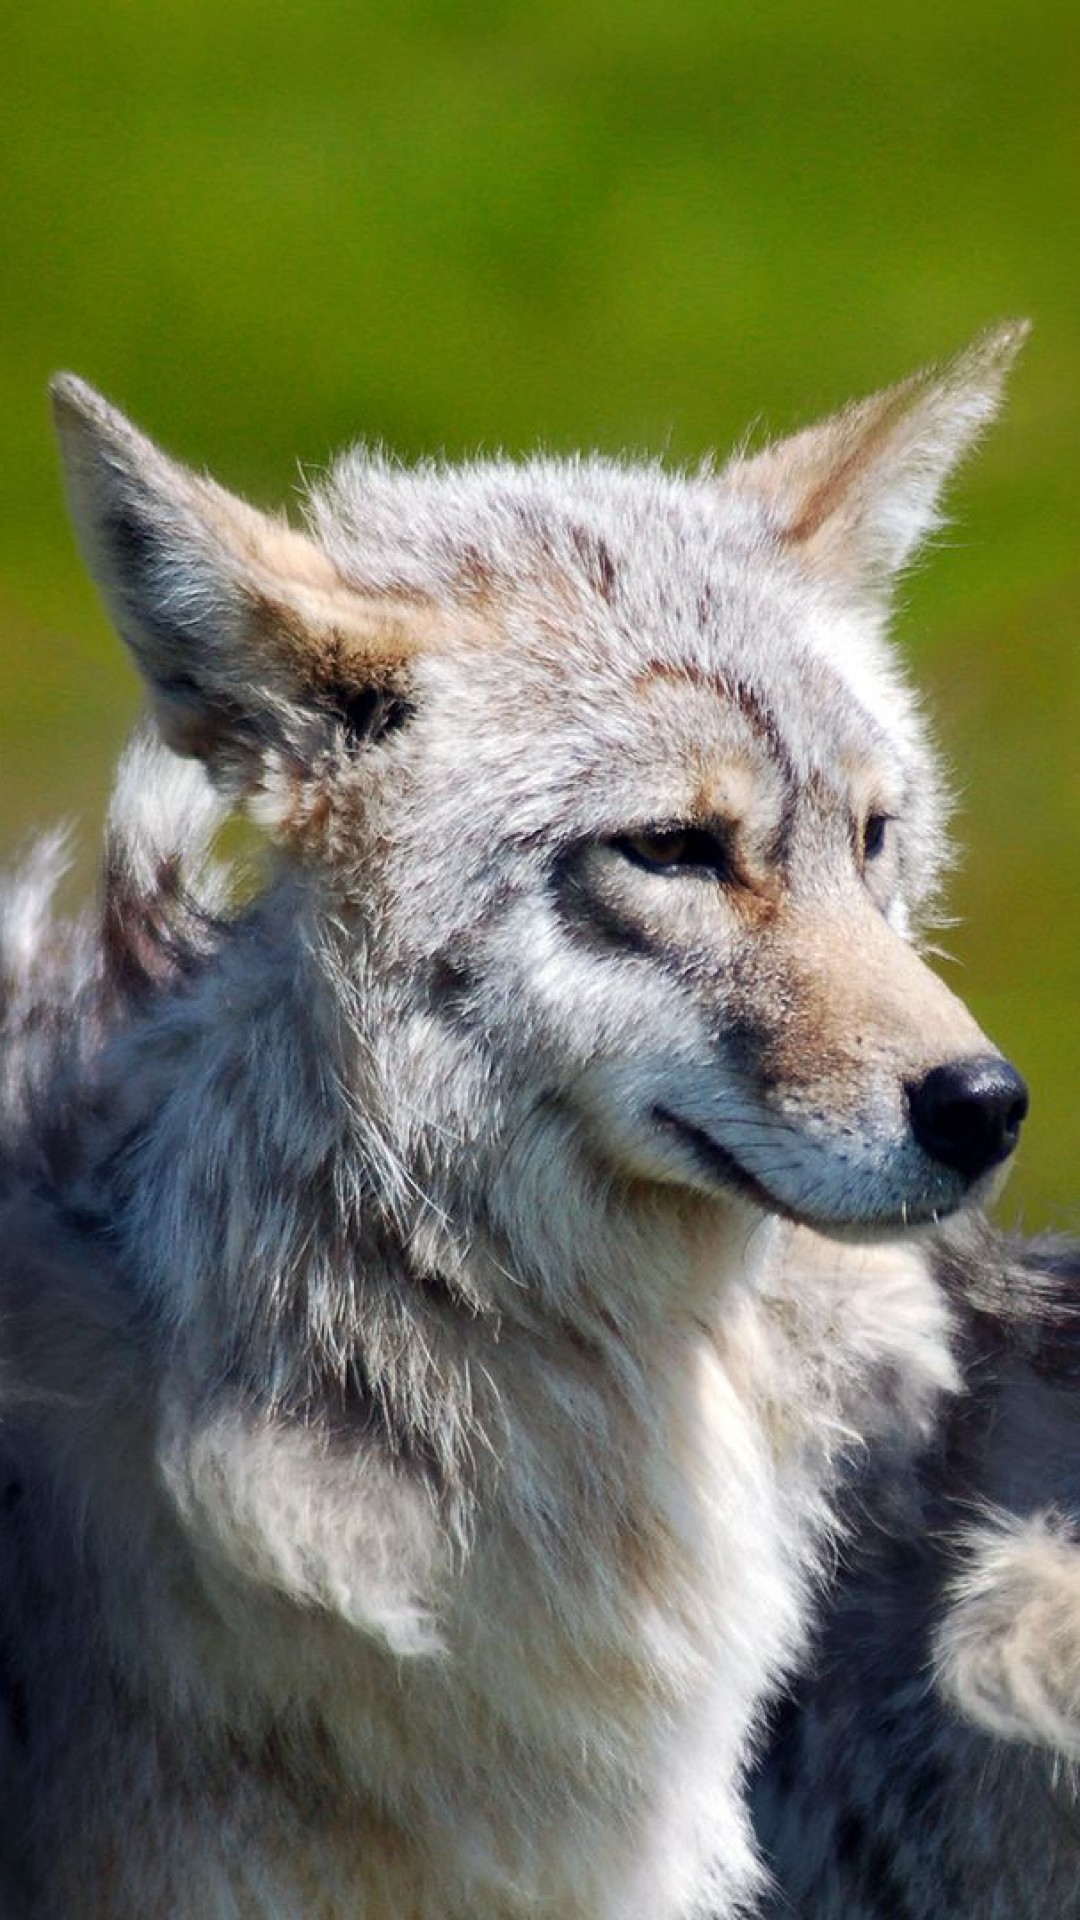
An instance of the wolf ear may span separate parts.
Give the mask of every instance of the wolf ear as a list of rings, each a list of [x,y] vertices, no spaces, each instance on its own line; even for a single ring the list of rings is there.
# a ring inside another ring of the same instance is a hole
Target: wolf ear
[[[721,477],[724,484],[759,496],[784,544],[812,571],[851,591],[881,590],[939,523],[938,502],[945,480],[997,410],[1006,373],[1030,329],[1026,320],[998,325],[949,363],[916,375],[750,457],[734,461]]]
[[[85,560],[146,683],[162,733],[174,751],[202,758],[225,788],[242,793],[256,783],[268,750],[283,750],[301,758],[313,715],[364,716],[377,706],[379,695],[401,695],[411,659],[431,641],[431,617],[417,604],[365,592],[347,583],[316,541],[171,461],[88,385],[66,373],[53,381],[52,392],[72,514]]]

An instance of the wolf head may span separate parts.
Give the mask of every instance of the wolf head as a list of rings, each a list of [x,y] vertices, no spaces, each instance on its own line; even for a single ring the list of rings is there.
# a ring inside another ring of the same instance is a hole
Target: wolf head
[[[546,1155],[554,1201],[571,1164],[609,1189],[694,1194],[831,1229],[874,1230],[933,1219],[983,1191],[1014,1146],[1027,1101],[1022,1083],[916,952],[943,856],[941,783],[918,710],[884,638],[890,582],[933,525],[943,480],[988,419],[1024,329],[1007,325],[943,369],[916,377],[756,455],[691,475],[594,459],[403,468],[359,450],[346,455],[311,501],[302,533],[172,463],[81,381],[63,375],[54,390],[73,512],[85,554],[147,686],[160,731],[278,840],[288,881],[336,940],[343,990],[335,1040],[346,1082],[393,1113],[394,1149],[435,1191],[448,1159],[473,1188],[506,1193],[531,1156]]]

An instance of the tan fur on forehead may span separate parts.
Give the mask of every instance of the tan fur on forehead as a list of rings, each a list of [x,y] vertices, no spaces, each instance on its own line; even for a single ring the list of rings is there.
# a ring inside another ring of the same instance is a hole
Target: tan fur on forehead
[[[707,827],[717,823],[740,825],[752,833],[775,828],[782,796],[775,767],[758,765],[748,754],[732,753],[702,755],[693,767],[694,785],[688,799],[687,820]]]
[[[635,676],[630,686],[643,704],[655,699],[659,703],[682,693],[691,703],[702,695],[710,702],[707,723],[696,742],[687,740],[681,750],[681,793],[676,807],[678,823],[710,828],[725,825],[739,829],[738,863],[741,870],[763,866],[758,876],[771,896],[762,860],[779,826],[784,796],[784,758],[777,724],[763,701],[751,688],[726,673],[710,670],[691,660],[671,662],[653,659]],[[717,720],[731,722],[717,734]]]
[[[755,736],[774,749],[778,746],[779,729],[775,717],[759,691],[745,678],[721,669],[705,667],[695,660],[668,661],[652,659],[635,678],[635,687],[645,689],[651,681],[681,683],[713,692],[724,706],[741,717]]]

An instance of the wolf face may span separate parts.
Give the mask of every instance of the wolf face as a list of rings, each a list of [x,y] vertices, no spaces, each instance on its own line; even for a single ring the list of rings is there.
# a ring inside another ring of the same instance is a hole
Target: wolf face
[[[942,862],[942,789],[917,710],[883,639],[888,583],[930,526],[943,478],[990,414],[1021,330],[1005,327],[957,360],[752,458],[690,476],[596,459],[405,469],[353,452],[313,494],[302,533],[177,467],[77,380],[55,387],[71,502],[86,556],[146,684],[159,736],[128,755],[114,808],[100,927],[49,949],[13,1001],[19,1066],[0,1226],[0,1324],[23,1390],[2,1430],[14,1493],[0,1504],[0,1629],[35,1729],[20,1785],[37,1803],[21,1863],[46,1920],[73,1913],[98,1875],[103,1920],[154,1912],[436,1920],[677,1920],[739,1908],[755,1878],[740,1785],[754,1717],[797,1646],[840,1450],[873,1430],[890,1395],[918,1416],[952,1376],[944,1308],[909,1226],[983,1194],[1017,1138],[1024,1088],[916,953]],[[243,806],[276,847],[266,889],[232,916],[185,897],[204,840],[226,806]]]
[[[1023,1085],[912,949],[941,864],[942,789],[917,710],[881,640],[884,583],[931,523],[936,485],[983,420],[1020,330],[998,332],[933,383],[915,381],[755,459],[691,478],[591,461],[407,472],[354,453],[312,500],[312,535],[295,534],[175,469],[74,380],[56,388],[77,523],[173,747],[203,757],[217,780],[281,837],[297,870],[358,924],[369,966],[401,968],[414,1000],[390,1046],[411,1058],[417,1021],[440,1028],[440,1125],[485,1161],[529,1153],[537,1123],[593,1157],[603,1177],[690,1188],[827,1228],[883,1228],[937,1218],[983,1187],[1014,1145],[1026,1103]],[[486,1140],[474,1140],[478,1073],[483,1078]]]

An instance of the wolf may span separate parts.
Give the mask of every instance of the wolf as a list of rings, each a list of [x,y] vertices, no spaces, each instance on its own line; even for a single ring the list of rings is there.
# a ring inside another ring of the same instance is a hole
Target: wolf
[[[1076,1763],[1080,1758],[1080,1316],[1080,1245],[1061,1241],[1014,1242],[970,1220],[944,1235],[937,1252],[943,1282],[956,1299],[963,1392],[943,1394],[938,1416],[920,1433],[898,1428],[871,1449],[839,1504],[848,1523],[843,1572],[807,1671],[788,1692],[753,1788],[754,1821],[774,1878],[761,1910],[765,1920],[979,1920],[1075,1920],[1080,1911],[1080,1831]]]
[[[763,450],[690,473],[596,457],[407,467],[354,450],[312,492],[302,530],[176,464],[77,378],[53,388],[72,512],[85,557],[146,686],[151,717],[120,771],[98,910],[71,929],[51,913],[56,844],[10,885],[2,924],[7,1041],[0,1230],[6,1910],[43,1920],[228,1919],[673,1920],[743,1911],[759,1881],[742,1788],[752,1727],[800,1648],[840,1462],[902,1403],[916,1426],[953,1375],[948,1309],[926,1251],[940,1221],[989,1195],[1019,1136],[1026,1089],[922,955],[945,853],[943,784],[923,720],[885,636],[891,583],[935,524],[944,480],[990,418],[1024,328],[1007,324],[955,359]],[[272,849],[254,897],[232,903],[212,867],[218,825],[240,809]]]

